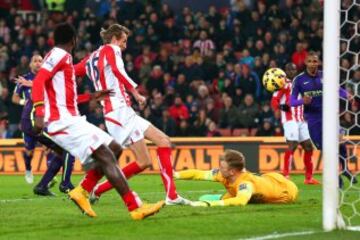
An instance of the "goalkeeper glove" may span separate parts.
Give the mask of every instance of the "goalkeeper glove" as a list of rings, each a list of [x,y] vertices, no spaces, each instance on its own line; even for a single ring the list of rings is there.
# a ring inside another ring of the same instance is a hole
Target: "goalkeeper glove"
[[[279,104],[279,108],[282,112],[283,111],[287,112],[291,110],[290,109],[289,105],[285,104],[281,104],[280,106]]]
[[[190,206],[195,207],[210,207],[210,203],[206,201],[192,201],[190,204]]]

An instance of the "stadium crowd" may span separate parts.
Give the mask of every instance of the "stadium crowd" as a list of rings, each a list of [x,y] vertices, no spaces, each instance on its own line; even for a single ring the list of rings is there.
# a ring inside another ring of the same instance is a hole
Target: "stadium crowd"
[[[267,68],[274,67],[283,68],[286,63],[293,62],[301,73],[304,68],[304,60],[308,51],[313,50],[321,53],[323,32],[321,0],[268,0],[264,1],[244,0],[231,0],[228,7],[218,9],[211,5],[207,12],[193,12],[190,7],[185,7],[178,14],[160,0],[134,0],[112,1],[81,0],[77,1],[62,0],[30,1],[19,1],[18,5],[6,4],[6,0],[0,8],[0,138],[20,137],[19,123],[22,107],[12,103],[11,98],[15,85],[13,78],[28,71],[29,60],[34,53],[40,53],[43,57],[53,46],[53,28],[59,22],[66,21],[71,23],[76,27],[78,34],[77,48],[74,54],[74,62],[77,62],[101,44],[99,32],[102,27],[117,22],[126,26],[132,31],[123,57],[129,76],[140,85],[141,92],[148,96],[148,105],[143,108],[134,106],[139,113],[170,136],[227,136],[252,135],[265,136],[282,135],[280,112],[273,112],[269,103],[272,95],[264,89],[261,83],[261,77]],[[354,125],[360,118],[356,119],[359,106],[359,96],[360,69],[353,68],[356,58],[351,53],[342,58],[341,65],[343,72],[342,79],[346,79],[346,72],[350,72],[349,79],[344,85],[354,97],[341,119],[341,125],[349,130],[350,134],[360,135],[360,127]],[[104,129],[102,110],[95,101],[79,107],[91,122]],[[359,37],[348,43],[342,41],[341,52],[348,50],[356,52],[360,47]],[[79,93],[93,91],[90,82],[85,78],[79,80]],[[342,34],[351,34],[356,26],[349,24],[342,29]],[[346,0],[341,2],[344,9],[350,7],[351,1]],[[349,12],[349,18],[358,18],[356,11]]]

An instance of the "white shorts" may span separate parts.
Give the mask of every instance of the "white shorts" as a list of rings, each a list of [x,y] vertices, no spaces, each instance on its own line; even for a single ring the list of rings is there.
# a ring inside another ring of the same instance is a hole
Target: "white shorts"
[[[104,144],[108,146],[113,140],[111,136],[97,127],[87,122],[85,116],[80,116],[76,117],[72,117],[68,119],[55,121],[50,123],[47,128],[48,130],[48,134],[54,142],[67,151],[72,155],[76,157],[81,161],[82,165],[86,165],[92,161],[91,156],[94,151],[101,145]]]
[[[105,123],[108,131],[115,140],[124,148],[125,148],[134,143],[144,138],[144,134],[151,124],[150,122],[139,116],[135,112],[132,108],[128,106],[124,106],[113,111],[105,115]]]
[[[310,137],[307,123],[305,122],[288,121],[283,124],[284,132],[284,133],[286,140],[291,141],[303,142],[304,141],[310,139]]]

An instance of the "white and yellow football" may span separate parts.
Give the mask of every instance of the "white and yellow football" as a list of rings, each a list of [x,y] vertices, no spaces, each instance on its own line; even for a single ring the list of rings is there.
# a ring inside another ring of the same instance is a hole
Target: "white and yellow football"
[[[269,68],[264,74],[262,80],[263,85],[265,88],[267,90],[271,92],[277,91],[278,90],[284,87],[286,79],[286,74],[282,69],[278,68]]]

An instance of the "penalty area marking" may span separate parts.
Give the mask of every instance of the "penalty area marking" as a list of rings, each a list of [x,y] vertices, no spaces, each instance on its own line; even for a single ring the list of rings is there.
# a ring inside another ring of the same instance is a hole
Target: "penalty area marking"
[[[286,237],[297,236],[307,235],[311,235],[318,232],[314,231],[302,231],[304,232],[299,232],[281,233],[275,233],[267,235],[254,237],[246,238],[242,238],[237,240],[262,240],[273,239],[277,239]]]

